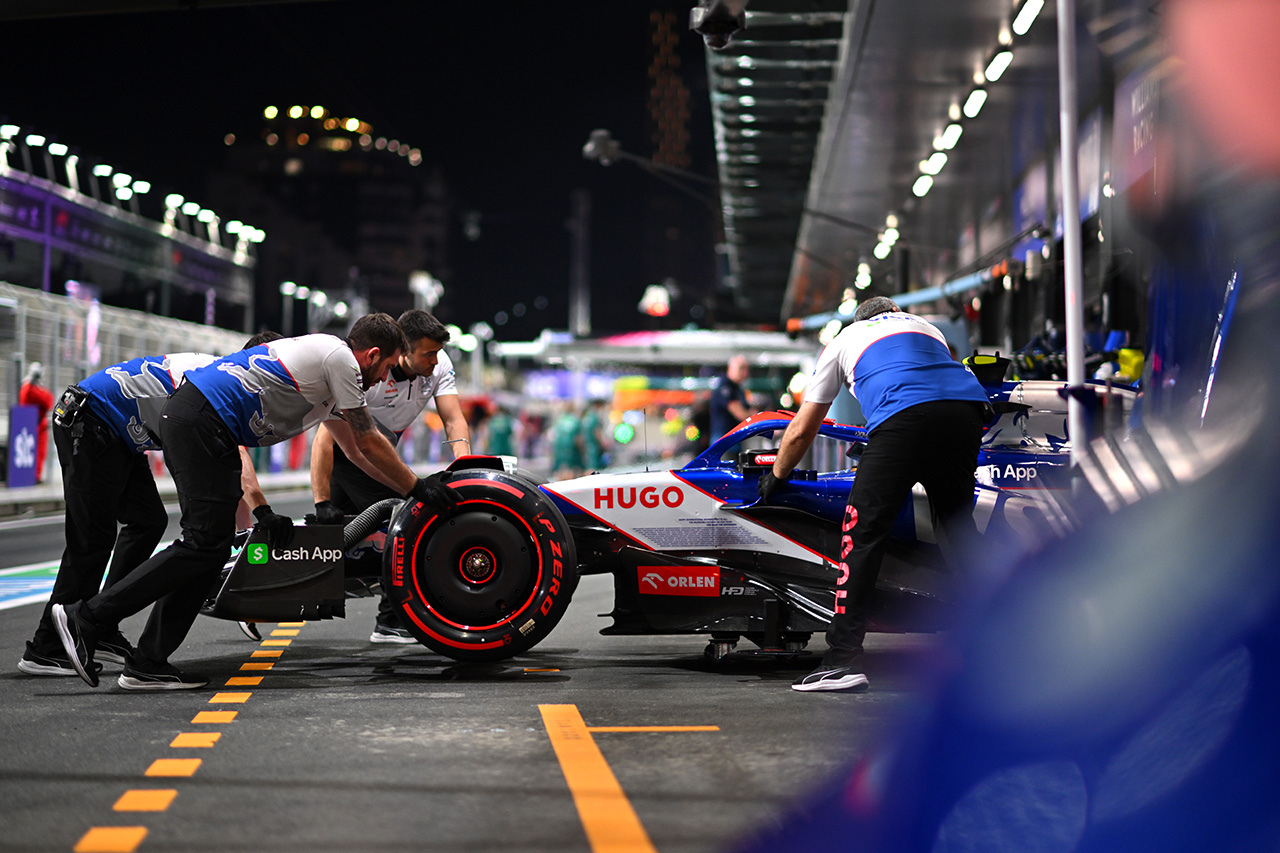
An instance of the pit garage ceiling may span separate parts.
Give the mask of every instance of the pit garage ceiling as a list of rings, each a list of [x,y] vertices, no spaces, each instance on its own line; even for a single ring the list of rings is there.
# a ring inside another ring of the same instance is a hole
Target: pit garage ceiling
[[[895,294],[965,273],[958,250],[961,234],[1008,205],[1028,136],[1043,138],[1047,157],[1057,137],[1057,25],[1054,0],[1046,1],[1024,36],[1011,33],[1011,26],[1025,3],[1008,0],[747,0],[745,25],[722,50],[706,50],[732,287],[745,314],[770,323],[835,310],[845,289],[853,287],[860,263],[869,264],[873,282],[867,293]],[[1147,7],[1098,0],[1081,4],[1080,107],[1097,105],[1105,66],[1153,49]],[[972,120],[959,111],[1004,37],[1013,50],[1012,63],[997,81],[986,81],[987,101]],[[917,197],[912,190],[944,129],[958,118],[963,131],[926,196]],[[896,251],[879,260],[872,253],[892,216],[900,233]],[[978,258],[1002,246],[976,246],[969,252]]]

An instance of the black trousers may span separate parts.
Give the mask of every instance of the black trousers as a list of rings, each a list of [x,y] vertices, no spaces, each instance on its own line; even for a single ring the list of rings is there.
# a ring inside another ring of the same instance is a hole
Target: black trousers
[[[835,611],[827,636],[829,664],[845,664],[861,653],[878,578],[891,527],[917,481],[927,492],[933,521],[944,555],[950,560],[965,550],[977,531],[972,516],[976,467],[984,420],[982,403],[964,401],[939,401],[915,405],[890,417],[869,434],[868,445],[862,453],[842,523]]]
[[[65,548],[49,601],[45,607],[29,647],[38,654],[60,657],[64,653],[51,617],[52,604],[69,604],[91,598],[98,593],[101,586],[112,587],[152,555],[167,528],[167,514],[144,454],[136,453],[106,425],[86,409],[81,412],[77,439],[72,428],[54,423],[51,429],[62,470],[65,507]],[[100,625],[106,635],[118,630],[115,621]]]
[[[358,514],[379,501],[392,498],[399,499],[405,497],[367,474],[346,456],[342,449],[335,444],[333,448],[333,466],[330,485],[330,501],[348,515]],[[399,628],[399,618],[395,607],[385,592],[379,599],[377,623]],[[378,423],[377,428],[393,445],[397,444],[398,436]]]
[[[230,554],[235,532],[236,508],[241,495],[239,443],[201,392],[191,383],[183,383],[167,401],[159,431],[167,465],[175,481],[181,507],[181,538],[87,602],[87,618],[97,626],[113,623],[155,604],[137,644],[138,653],[149,662],[162,663],[180,646],[199,613],[199,609]]]

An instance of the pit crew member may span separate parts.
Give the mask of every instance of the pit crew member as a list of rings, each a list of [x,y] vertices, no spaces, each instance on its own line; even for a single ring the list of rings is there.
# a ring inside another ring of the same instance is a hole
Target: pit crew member
[[[903,311],[887,297],[874,297],[857,306],[853,321],[822,351],[805,391],[804,403],[782,436],[776,462],[761,478],[758,490],[766,502],[789,477],[812,443],[842,383],[856,396],[867,419],[868,443],[861,456],[843,519],[834,614],[826,637],[828,648],[818,668],[793,682],[793,689],[805,692],[862,689],[869,684],[860,664],[870,607],[892,523],[917,482],[925,486],[943,554],[952,558],[977,531],[971,516],[977,459],[988,402],[985,392],[974,375],[952,358],[942,332],[922,318]]]
[[[160,449],[157,436],[162,407],[186,371],[212,363],[217,356],[201,353],[180,353],[137,358],[108,367],[67,388],[54,411],[53,436],[63,475],[66,544],[49,600],[17,666],[22,673],[39,676],[76,676],[76,671],[64,654],[52,616],[52,605],[75,602],[95,595],[101,586],[111,587],[153,554],[168,524],[168,516],[158,492],[144,451]],[[98,640],[101,659],[124,665],[133,648],[115,623],[102,623]],[[280,337],[272,331],[249,338],[246,348]]]
[[[364,391],[381,380],[404,348],[404,337],[394,320],[386,314],[371,314],[356,320],[346,340],[330,335],[316,334],[284,339],[231,355],[190,371],[165,405],[158,430],[182,505],[182,536],[115,585],[84,601],[52,607],[61,642],[78,674],[93,687],[98,681],[93,659],[100,629],[155,603],[135,650],[118,681],[122,689],[148,691],[194,689],[209,683],[206,677],[181,671],[168,660],[186,636],[212,583],[227,559],[235,533],[236,506],[242,495],[240,448],[282,442],[337,414],[350,424],[353,446],[392,477],[400,491],[444,512],[457,502],[454,493],[437,479],[418,479],[374,426],[366,407]],[[272,547],[287,547],[293,536],[293,522],[262,501],[252,510]]]
[[[419,416],[429,401],[433,401],[444,426],[447,444],[455,459],[470,452],[470,430],[459,400],[452,361],[442,349],[450,336],[447,328],[428,312],[415,309],[402,313],[397,321],[406,338],[407,348],[384,380],[366,392],[367,407],[377,426],[394,445]],[[351,429],[343,421],[327,421],[318,428],[312,447],[312,489],[319,523],[341,523],[347,515],[355,515],[383,499],[400,497],[400,493],[390,485],[365,473],[371,466],[361,457],[354,461],[336,444],[335,433]],[[369,639],[373,643],[409,644],[418,642],[400,623],[393,604],[385,593],[380,599],[375,625]]]

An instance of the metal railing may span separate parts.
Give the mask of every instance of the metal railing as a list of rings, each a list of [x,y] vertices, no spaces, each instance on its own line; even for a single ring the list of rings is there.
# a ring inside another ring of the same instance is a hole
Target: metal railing
[[[221,356],[242,348],[247,333],[151,315],[141,311],[110,307],[91,301],[56,295],[0,282],[0,349],[9,356],[0,360],[0,442],[7,441],[9,408],[16,403],[18,388],[27,369],[34,361],[43,364],[41,383],[58,397],[66,387],[107,366],[139,356],[183,352],[205,352]]]

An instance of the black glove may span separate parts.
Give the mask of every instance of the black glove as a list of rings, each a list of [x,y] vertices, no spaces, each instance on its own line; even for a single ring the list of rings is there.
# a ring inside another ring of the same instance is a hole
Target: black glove
[[[254,509],[253,514],[257,521],[256,527],[260,528],[266,533],[269,544],[273,547],[286,548],[292,541],[294,537],[294,524],[291,517],[277,514],[269,506],[265,504]]]
[[[315,503],[315,518],[317,523],[330,525],[335,524],[342,524],[345,520],[345,513],[329,500],[325,500]]]
[[[409,497],[415,499],[442,514],[448,513],[455,509],[459,502],[456,492],[444,484],[452,477],[451,472],[441,471],[427,477],[420,478],[410,492]]]
[[[767,502],[773,494],[780,486],[784,482],[790,480],[790,475],[783,478],[776,477],[770,469],[763,474],[760,479],[758,485],[758,493],[761,501]]]

